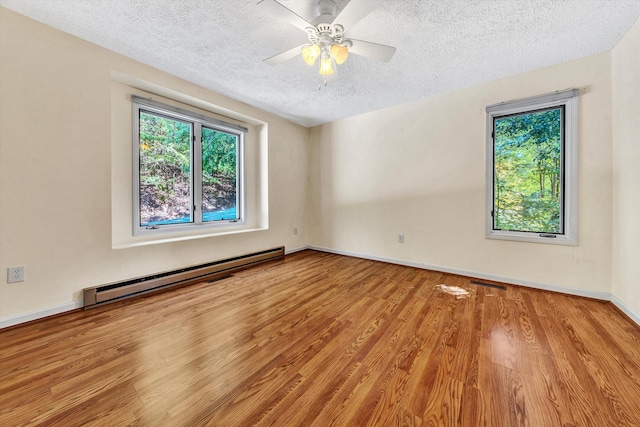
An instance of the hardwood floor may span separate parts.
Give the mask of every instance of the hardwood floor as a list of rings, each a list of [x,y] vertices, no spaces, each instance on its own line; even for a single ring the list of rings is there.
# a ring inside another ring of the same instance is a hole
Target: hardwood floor
[[[40,425],[151,426],[239,426],[262,425],[289,426],[571,426],[640,426],[640,329],[608,303],[514,286],[505,290],[471,284],[470,278],[306,250],[236,274],[222,281],[200,284],[40,321],[0,332],[0,426]],[[458,298],[440,290],[438,284],[463,287],[470,295]]]

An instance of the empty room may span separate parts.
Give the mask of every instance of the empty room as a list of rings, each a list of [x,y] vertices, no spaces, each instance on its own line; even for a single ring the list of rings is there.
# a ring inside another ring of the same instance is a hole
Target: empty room
[[[0,426],[357,426],[640,427],[640,0],[0,0]]]

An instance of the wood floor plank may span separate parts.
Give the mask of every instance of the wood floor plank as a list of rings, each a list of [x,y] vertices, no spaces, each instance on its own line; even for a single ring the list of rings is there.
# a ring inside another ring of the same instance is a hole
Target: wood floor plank
[[[640,425],[640,329],[609,303],[510,285],[505,290],[471,283],[466,277],[308,250],[237,273],[225,279],[178,288],[85,311],[79,311],[0,331],[0,426],[113,426],[117,425],[160,426],[472,426],[599,427]],[[455,297],[438,285],[458,286],[469,294]]]
[[[524,387],[525,393],[528,397],[528,407],[534,409],[527,412],[527,419],[530,425],[560,425],[573,424],[573,418],[568,408],[563,403],[567,400],[566,389],[561,381],[554,375],[556,368],[553,364],[553,359],[543,356],[537,354],[533,354],[532,372],[522,375],[525,380]]]

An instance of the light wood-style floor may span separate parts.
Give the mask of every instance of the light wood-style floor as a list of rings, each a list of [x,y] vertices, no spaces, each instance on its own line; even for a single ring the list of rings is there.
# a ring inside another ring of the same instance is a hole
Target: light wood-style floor
[[[470,278],[306,250],[277,261],[243,271],[221,281],[195,285],[0,331],[0,425],[94,426],[240,426],[263,425],[286,426],[536,426],[640,426],[640,329],[608,303],[514,286],[504,290],[470,284]],[[461,299],[438,290],[439,283],[468,289],[470,296]]]

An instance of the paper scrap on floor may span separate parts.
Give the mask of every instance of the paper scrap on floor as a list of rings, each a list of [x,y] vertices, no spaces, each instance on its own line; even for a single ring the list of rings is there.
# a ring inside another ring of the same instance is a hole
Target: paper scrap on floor
[[[462,298],[469,296],[469,292],[466,290],[462,288],[455,286],[449,286],[442,284],[440,284],[435,286],[443,292],[456,296],[457,299]]]

